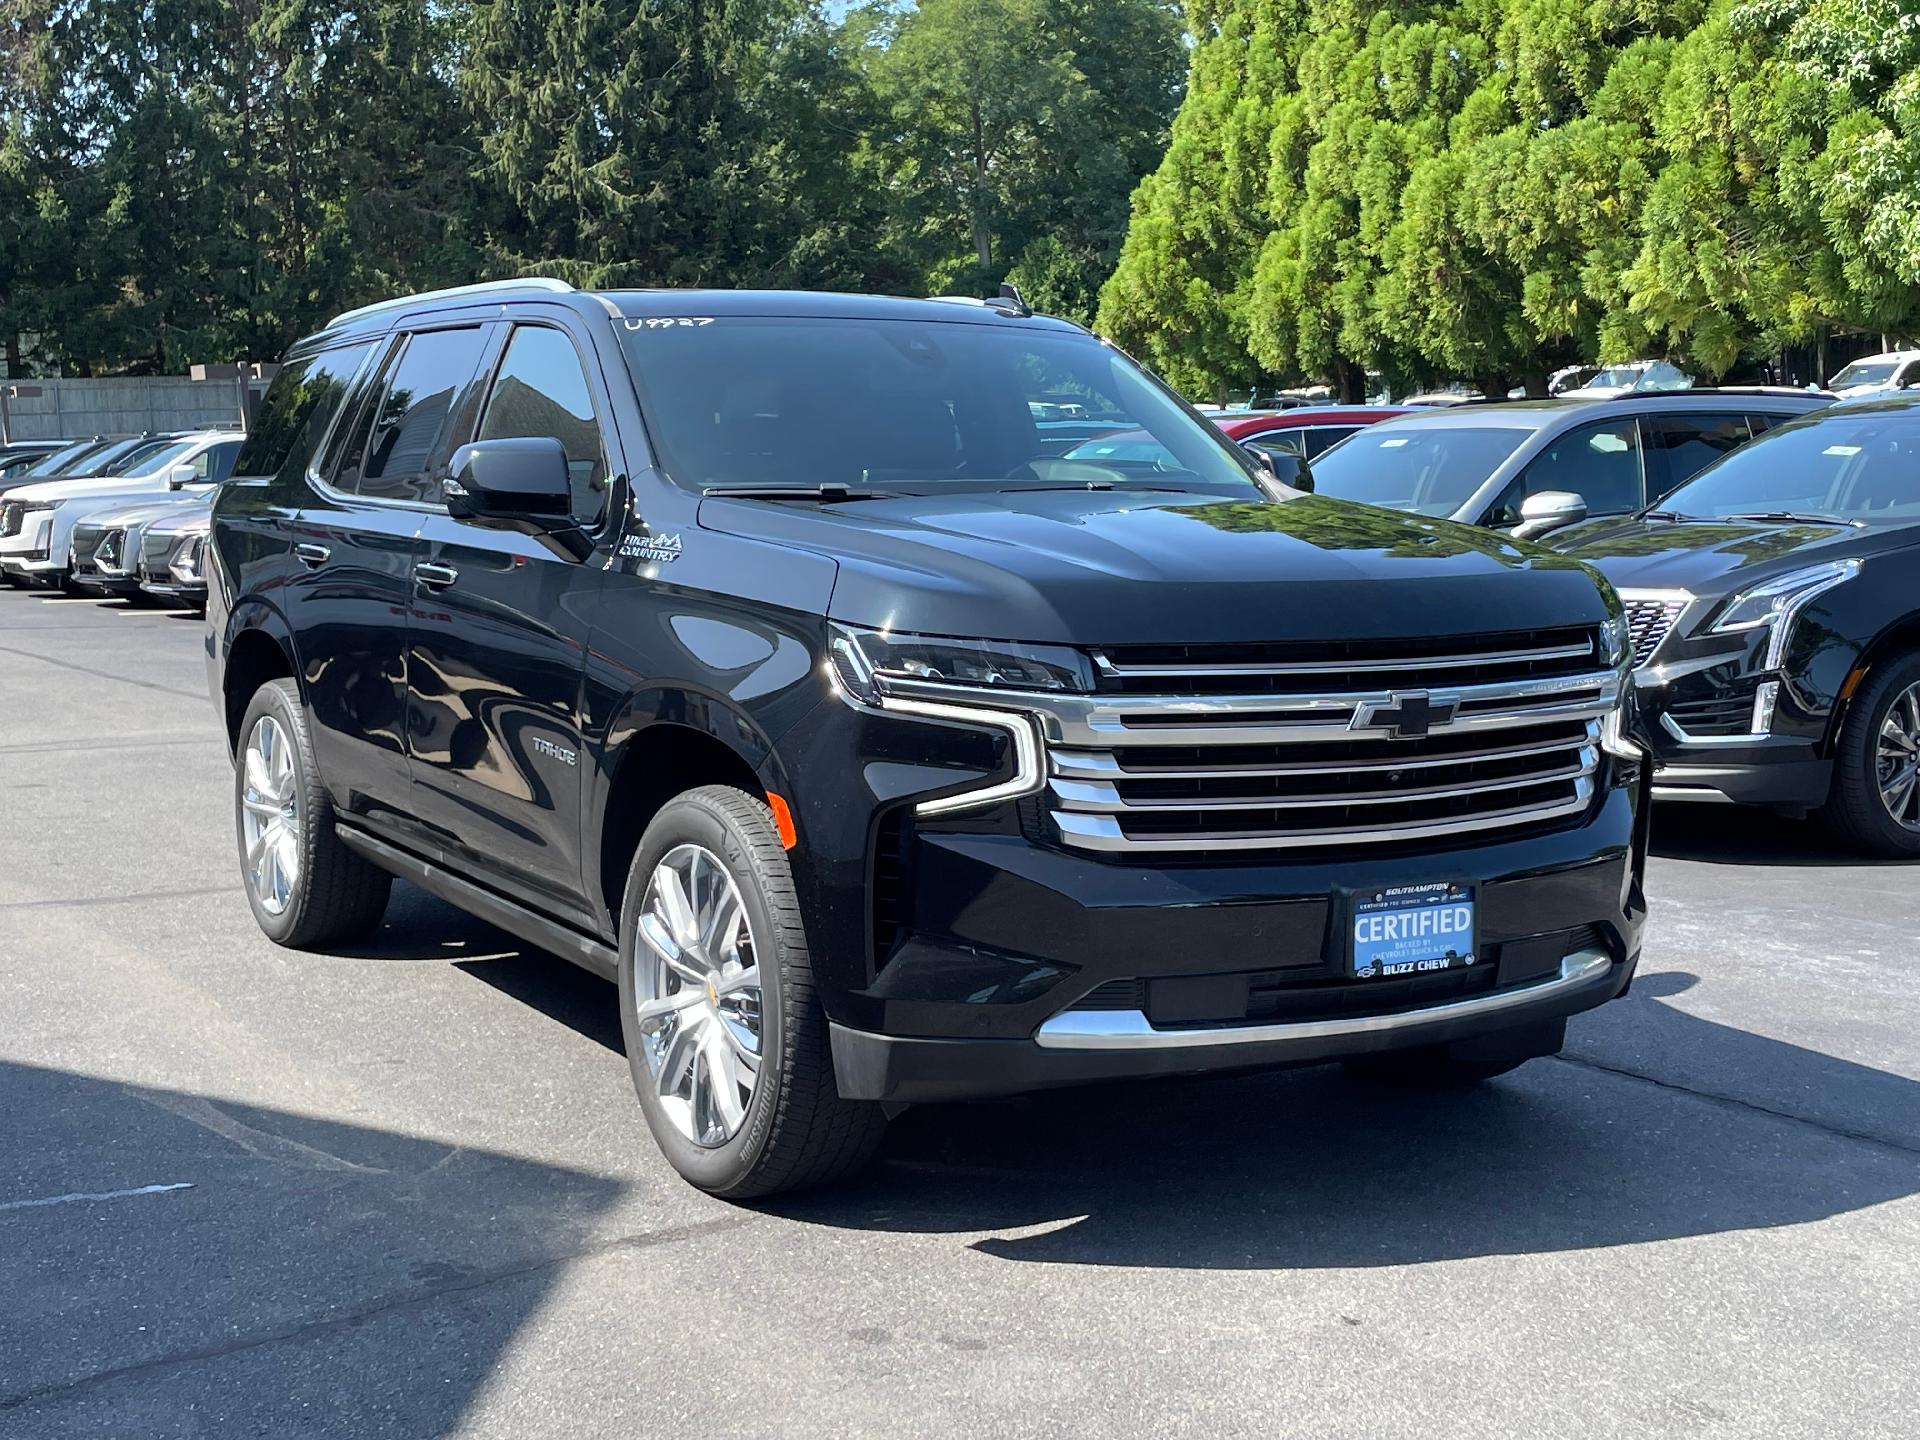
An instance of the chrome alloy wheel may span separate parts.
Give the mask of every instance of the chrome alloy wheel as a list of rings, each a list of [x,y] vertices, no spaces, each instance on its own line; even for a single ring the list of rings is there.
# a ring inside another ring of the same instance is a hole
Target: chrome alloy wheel
[[[1920,684],[1911,685],[1894,699],[1881,726],[1876,747],[1876,779],[1882,801],[1892,819],[1909,830],[1920,830]]]
[[[762,997],[757,951],[739,889],[717,857],[700,845],[682,843],[663,856],[650,876],[637,925],[633,979],[642,1049],[664,1113],[683,1136],[704,1147],[722,1146],[740,1131],[759,1076],[762,1052]]]
[[[272,715],[264,715],[254,724],[243,753],[242,821],[246,868],[255,898],[268,914],[281,915],[291,903],[300,879],[300,818],[292,744],[285,730]]]

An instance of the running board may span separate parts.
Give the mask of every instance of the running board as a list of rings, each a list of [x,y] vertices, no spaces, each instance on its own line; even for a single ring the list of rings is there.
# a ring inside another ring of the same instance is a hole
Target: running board
[[[531,944],[565,958],[610,981],[618,980],[618,959],[615,949],[486,889],[440,866],[336,820],[335,831],[343,844],[376,866],[415,884],[425,891]]]

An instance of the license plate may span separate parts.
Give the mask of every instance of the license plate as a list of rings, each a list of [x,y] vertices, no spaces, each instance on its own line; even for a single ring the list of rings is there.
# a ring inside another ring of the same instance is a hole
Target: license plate
[[[1353,893],[1348,913],[1348,931],[1351,974],[1360,979],[1404,977],[1470,966],[1477,962],[1474,887],[1454,881],[1422,884]]]

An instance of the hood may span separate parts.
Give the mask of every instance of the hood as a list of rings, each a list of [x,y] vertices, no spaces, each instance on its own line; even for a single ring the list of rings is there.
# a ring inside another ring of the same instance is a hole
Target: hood
[[[1155,491],[1078,489],[950,492],[831,504],[708,498],[700,505],[700,528],[806,549],[833,559],[839,568],[828,613],[849,623],[922,633],[1086,645],[1447,635],[1598,621],[1610,604],[1592,573],[1566,558],[1493,532],[1313,495],[1273,502]]]
[[[6,496],[6,500],[52,503],[99,496],[117,498],[122,495],[165,493],[170,488],[165,474],[149,477],[104,476],[47,480],[11,489]]]
[[[1665,522],[1628,518],[1590,522],[1553,535],[1554,548],[1599,570],[1619,589],[1684,589],[1698,595],[1728,592],[1772,575],[1825,560],[1861,556],[1916,543],[1920,536],[1912,526],[1861,528],[1828,524],[1776,524],[1740,521]]]
[[[186,503],[186,497],[171,500],[149,495],[128,497],[118,496],[110,497],[115,503],[96,509],[90,506],[77,518],[77,523],[92,526],[126,526],[172,514]]]

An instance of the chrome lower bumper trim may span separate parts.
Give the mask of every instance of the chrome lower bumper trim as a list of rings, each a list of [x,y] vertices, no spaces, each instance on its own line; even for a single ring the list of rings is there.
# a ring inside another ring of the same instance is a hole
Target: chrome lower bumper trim
[[[1651,795],[1654,800],[1699,802],[1733,804],[1732,798],[1720,791],[1703,786],[1663,785],[1656,783],[1651,787]]]
[[[1203,1048],[1300,1040],[1320,1040],[1388,1032],[1489,1015],[1580,991],[1604,979],[1612,968],[1612,958],[1602,949],[1585,949],[1564,957],[1559,976],[1544,982],[1444,1004],[1387,1015],[1205,1028],[1157,1029],[1142,1011],[1066,1011],[1046,1021],[1035,1034],[1036,1044],[1051,1049],[1126,1051],[1148,1049]]]

